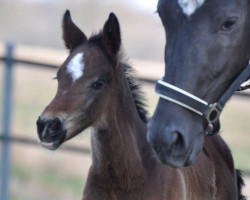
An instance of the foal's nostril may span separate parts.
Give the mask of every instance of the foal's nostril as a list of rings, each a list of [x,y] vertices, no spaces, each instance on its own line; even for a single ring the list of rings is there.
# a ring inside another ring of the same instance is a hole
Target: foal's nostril
[[[50,130],[53,131],[59,131],[61,128],[61,121],[57,118],[53,120],[52,120],[49,125]]]
[[[43,129],[44,131],[45,124],[44,120],[43,120],[39,117],[36,123],[37,125],[37,129],[39,134],[42,133]]]
[[[48,123],[48,127],[52,137],[53,137],[57,136],[60,132],[62,128],[62,124],[60,120],[57,118],[56,119],[50,120]]]
[[[37,125],[38,134],[40,139],[43,140],[50,137],[55,137],[59,136],[62,130],[62,123],[58,118],[47,120],[42,120],[39,116],[39,118],[36,123]]]

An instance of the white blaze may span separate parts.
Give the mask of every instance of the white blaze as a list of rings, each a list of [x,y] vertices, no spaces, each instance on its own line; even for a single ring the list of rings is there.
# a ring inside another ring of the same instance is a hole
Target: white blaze
[[[73,82],[74,82],[82,76],[83,74],[84,65],[83,60],[83,55],[85,54],[81,53],[79,53],[75,55],[70,61],[67,66],[67,72],[72,76]]]
[[[183,13],[187,15],[188,16],[192,15],[198,8],[202,6],[205,1],[206,0],[178,0],[178,2],[183,11]]]

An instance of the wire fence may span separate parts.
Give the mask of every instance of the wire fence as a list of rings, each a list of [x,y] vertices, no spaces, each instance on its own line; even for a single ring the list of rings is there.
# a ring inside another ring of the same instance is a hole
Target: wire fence
[[[0,200],[7,200],[9,199],[8,195],[10,161],[10,149],[12,143],[18,143],[24,145],[30,145],[39,147],[38,142],[34,139],[23,137],[12,137],[10,132],[11,122],[12,109],[13,105],[12,99],[13,93],[13,69],[15,66],[15,64],[22,64],[33,67],[39,67],[44,69],[47,68],[56,70],[58,67],[57,65],[40,62],[33,61],[25,59],[19,59],[14,57],[13,53],[15,45],[11,43],[7,43],[5,48],[6,48],[5,55],[0,55],[0,61],[4,63],[5,68],[3,84],[4,89],[3,100],[3,116],[2,118],[3,122],[2,133],[0,133],[0,140],[2,143],[1,168],[1,181]],[[82,147],[70,146],[66,146],[63,150],[72,152],[77,153],[81,153],[90,154],[90,149]],[[157,81],[155,79],[145,78],[140,77],[138,80],[145,83],[153,84]],[[250,93],[237,93],[235,94],[244,98],[250,98]]]

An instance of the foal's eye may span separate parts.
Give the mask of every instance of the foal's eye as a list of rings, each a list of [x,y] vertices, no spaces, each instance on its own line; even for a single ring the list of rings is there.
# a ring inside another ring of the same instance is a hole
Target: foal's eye
[[[104,85],[106,82],[104,79],[99,79],[92,84],[92,88],[96,90],[100,90]]]
[[[231,30],[236,23],[237,22],[237,18],[231,18],[227,20],[221,25],[220,30],[224,31],[228,31]]]

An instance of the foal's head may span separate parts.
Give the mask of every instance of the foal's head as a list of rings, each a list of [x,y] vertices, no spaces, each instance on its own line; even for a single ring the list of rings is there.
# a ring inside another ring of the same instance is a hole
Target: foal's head
[[[250,0],[159,0],[158,8],[158,12],[165,28],[167,44],[165,51],[165,57],[166,69],[163,81],[175,86],[211,104],[215,103],[221,96],[229,86],[247,65],[250,58]],[[176,167],[191,165],[195,160],[203,147],[204,137],[204,132],[208,124],[203,117],[177,104],[161,98],[149,126],[148,139],[162,161]]]
[[[99,119],[100,115],[109,104],[112,104],[112,96],[109,94],[112,89],[112,81],[114,77],[115,68],[118,61],[118,55],[121,43],[119,23],[115,15],[111,13],[103,28],[102,32],[88,39],[85,35],[72,21],[69,11],[66,11],[63,20],[63,36],[66,47],[70,50],[70,54],[66,60],[59,69],[57,73],[58,86],[57,93],[53,100],[45,109],[37,121],[37,128],[40,141],[42,146],[48,149],[55,150],[65,141],[75,136],[88,127],[92,125]]]

